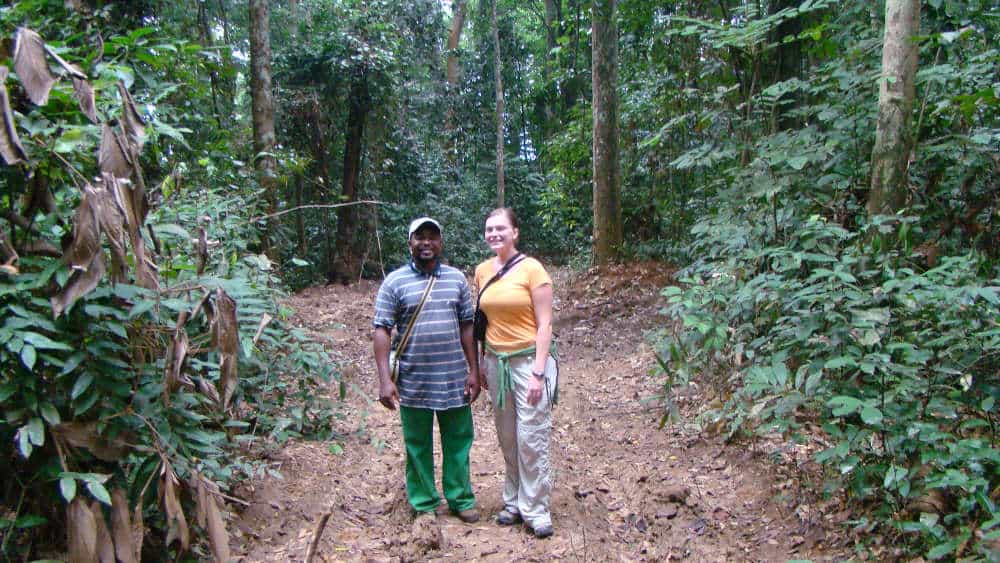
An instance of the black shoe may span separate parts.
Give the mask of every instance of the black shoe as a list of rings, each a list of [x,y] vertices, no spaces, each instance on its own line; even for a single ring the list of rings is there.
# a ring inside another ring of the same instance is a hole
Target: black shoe
[[[497,518],[497,522],[499,525],[506,526],[514,525],[523,521],[519,513],[513,513],[505,509],[498,513]]]
[[[533,528],[533,532],[535,537],[541,539],[551,537],[554,533],[554,527],[550,524],[545,524]]]
[[[464,510],[460,511],[454,513],[460,520],[466,523],[474,523],[479,521],[480,515],[478,511],[474,508]]]

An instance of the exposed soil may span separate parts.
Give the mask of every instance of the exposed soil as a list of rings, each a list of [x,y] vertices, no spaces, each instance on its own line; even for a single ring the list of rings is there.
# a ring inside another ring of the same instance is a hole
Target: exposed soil
[[[696,385],[684,390],[680,422],[660,429],[662,381],[651,374],[656,362],[645,335],[667,322],[660,314],[659,289],[669,282],[669,269],[657,264],[634,264],[603,272],[554,271],[556,331],[560,350],[560,403],[555,407],[551,459],[555,480],[552,508],[556,536],[538,541],[522,526],[500,527],[493,518],[499,509],[503,466],[485,393],[473,406],[477,435],[471,455],[473,484],[483,519],[468,525],[442,511],[433,526],[413,525],[403,486],[403,452],[398,414],[378,405],[369,325],[377,282],[309,288],[288,299],[296,314],[295,322],[315,334],[343,362],[348,391],[340,424],[341,438],[325,443],[292,441],[269,456],[284,478],[264,478],[237,494],[251,504],[231,524],[235,552],[245,561],[303,561],[323,514],[330,514],[317,546],[315,561],[464,560],[504,561],[541,559],[648,561],[679,559],[706,561],[807,559],[817,561],[845,559],[851,553],[838,526],[847,516],[836,504],[820,502],[801,477],[809,452],[776,436],[748,445],[727,445],[721,438],[707,434],[693,421],[705,402]]]

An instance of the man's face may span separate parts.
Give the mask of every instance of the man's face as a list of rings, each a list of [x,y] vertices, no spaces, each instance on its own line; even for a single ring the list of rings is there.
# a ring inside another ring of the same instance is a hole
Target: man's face
[[[431,224],[425,224],[414,232],[409,241],[410,250],[414,259],[425,262],[437,259],[441,254],[443,250],[443,243],[440,231]]]

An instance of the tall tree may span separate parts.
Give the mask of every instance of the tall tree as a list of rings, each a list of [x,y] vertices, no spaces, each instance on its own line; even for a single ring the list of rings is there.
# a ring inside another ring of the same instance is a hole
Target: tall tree
[[[366,68],[357,68],[352,79],[348,102],[349,108],[345,135],[341,203],[347,203],[356,201],[361,168],[362,146],[367,119],[372,106],[369,78]],[[350,205],[337,208],[337,230],[336,245],[337,257],[333,269],[334,279],[345,283],[357,277],[361,270],[361,254],[358,249],[357,241],[358,225],[360,217],[357,205]]]
[[[617,91],[618,71],[618,33],[615,18],[617,0],[594,0],[592,6],[592,61],[593,131],[593,228],[594,260],[599,266],[609,263],[619,258],[623,237],[621,199],[621,177],[619,155],[618,101]]]
[[[447,43],[447,59],[446,76],[448,91],[448,108],[446,113],[445,128],[446,138],[445,142],[447,157],[453,164],[455,160],[454,147],[454,138],[456,126],[455,121],[455,105],[457,101],[459,70],[458,48],[464,26],[466,5],[465,0],[456,0],[453,4],[453,19]]]
[[[249,0],[250,16],[250,28],[251,74],[250,78],[254,148],[254,161],[257,169],[258,181],[264,193],[269,214],[276,212],[276,173],[277,163],[273,153],[275,145],[274,102],[272,86],[271,63],[272,58],[270,45],[269,26],[270,14],[268,0]],[[264,239],[264,250],[270,253],[271,235],[272,230],[269,220]]]
[[[878,108],[878,118],[875,143],[872,155],[872,176],[867,211],[871,215],[892,213],[903,208],[906,202],[908,161],[913,142],[910,124],[915,92],[915,81],[918,59],[918,48],[915,38],[919,30],[920,10],[920,0],[886,0],[884,39]]]
[[[497,8],[497,0],[492,0],[492,17],[491,24],[494,47],[494,64],[496,99],[496,171],[497,193],[497,207],[503,207],[505,198],[504,159],[504,98],[501,68],[501,60]]]

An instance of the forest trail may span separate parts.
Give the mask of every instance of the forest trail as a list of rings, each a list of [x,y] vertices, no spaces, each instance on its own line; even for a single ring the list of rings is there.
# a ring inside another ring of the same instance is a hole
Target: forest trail
[[[337,442],[292,441],[266,455],[284,478],[266,477],[235,493],[250,503],[230,526],[235,554],[243,561],[303,561],[322,514],[331,513],[317,547],[315,561],[464,560],[497,561],[561,559],[571,561],[633,561],[836,560],[850,554],[837,525],[848,517],[835,504],[818,501],[814,492],[790,476],[792,468],[808,461],[811,453],[775,438],[746,445],[727,446],[721,438],[703,434],[691,420],[705,401],[695,385],[682,395],[682,421],[659,431],[661,382],[649,374],[656,360],[644,335],[665,324],[658,291],[668,282],[668,272],[658,264],[632,264],[604,274],[555,270],[555,322],[560,351],[560,403],[555,407],[551,459],[555,480],[552,508],[556,536],[538,541],[522,526],[502,527],[496,524],[504,466],[496,442],[489,402],[484,395],[473,406],[477,435],[471,455],[472,479],[482,520],[470,525],[439,511],[440,536],[436,538],[427,530],[413,529],[403,485],[403,454],[398,416],[377,404],[369,325],[377,282],[308,288],[288,300],[297,313],[293,322],[317,336],[344,365],[348,389]]]

